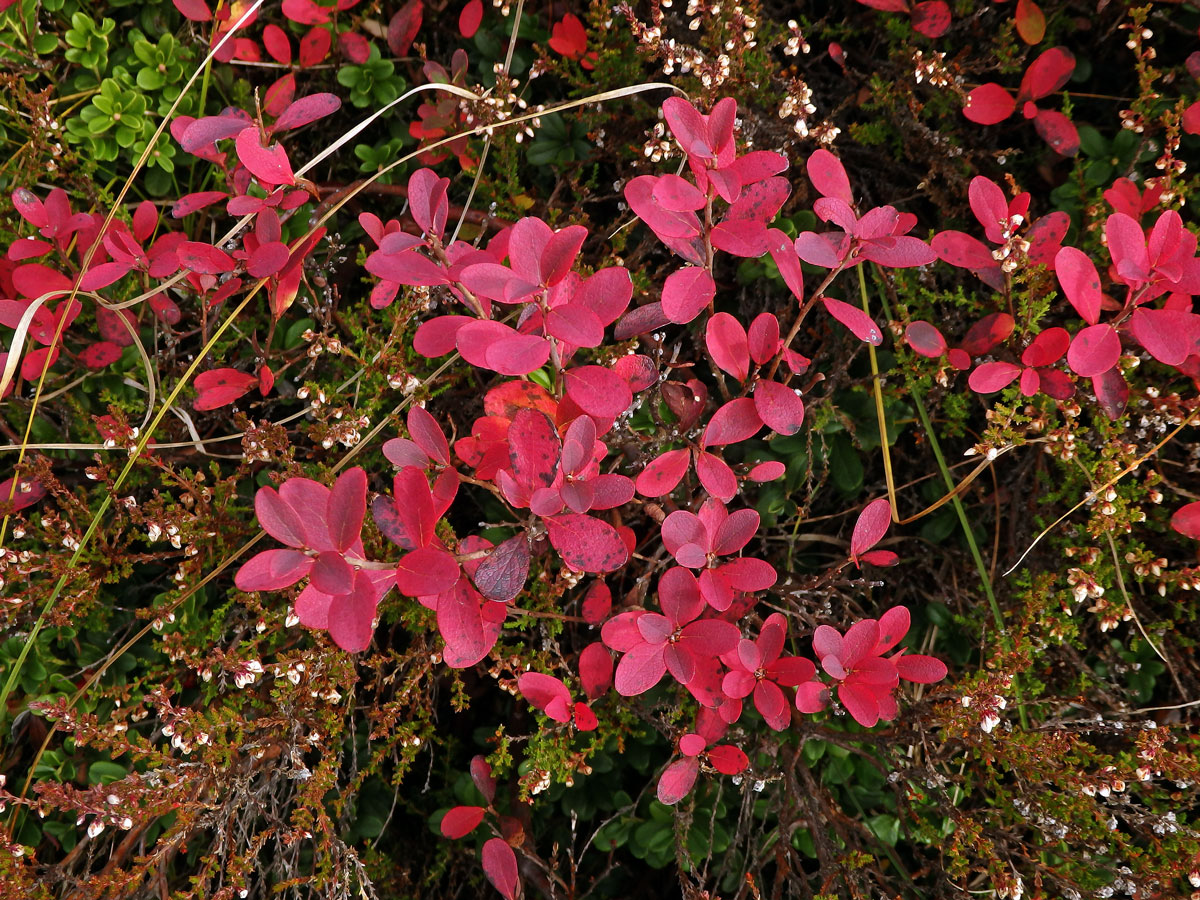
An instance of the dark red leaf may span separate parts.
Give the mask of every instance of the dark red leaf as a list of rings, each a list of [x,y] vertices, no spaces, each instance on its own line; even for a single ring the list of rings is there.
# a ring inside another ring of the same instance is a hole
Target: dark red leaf
[[[410,0],[392,16],[387,29],[387,43],[394,56],[401,57],[406,55],[421,26],[423,18],[423,5],[422,0]]]
[[[523,532],[499,544],[479,565],[473,576],[474,584],[484,596],[497,601],[512,602],[524,588],[528,575],[531,559],[527,535]]]
[[[928,322],[921,320],[916,320],[908,325],[905,332],[905,339],[914,352],[929,358],[939,358],[947,352],[947,345],[945,339],[937,328]]]
[[[937,38],[943,36],[949,29],[952,19],[951,11],[947,3],[942,0],[924,0],[913,7],[911,14],[914,29],[929,38]]]
[[[1051,148],[1061,155],[1069,157],[1074,156],[1078,153],[1080,145],[1079,135],[1073,123],[1061,112],[1050,110],[1038,110],[1034,120],[1035,129]]]

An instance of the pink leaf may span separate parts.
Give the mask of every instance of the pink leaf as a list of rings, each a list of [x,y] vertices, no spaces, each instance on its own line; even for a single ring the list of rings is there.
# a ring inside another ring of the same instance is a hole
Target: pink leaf
[[[1200,540],[1200,501],[1195,501],[1179,508],[1173,515],[1170,521],[1171,527],[1180,534],[1195,540]]]
[[[518,688],[526,700],[534,707],[547,714],[550,718],[564,723],[570,720],[569,706],[570,700],[570,691],[558,678],[538,672],[524,672],[517,679]]]
[[[883,342],[882,334],[875,322],[865,313],[860,309],[844,302],[833,298],[824,298],[823,303],[830,314],[853,333],[862,340],[877,346]]]
[[[193,21],[206,23],[212,21],[212,12],[203,0],[173,0],[175,8],[187,19]]]
[[[258,126],[251,126],[239,132],[235,142],[239,160],[263,185],[288,185],[295,184],[295,178],[285,150],[278,143],[269,148],[262,147]]]
[[[341,100],[333,93],[316,93],[294,101],[273,124],[271,130],[276,132],[300,127],[332,114],[340,108]]]
[[[448,590],[455,585],[459,572],[458,563],[448,551],[434,546],[423,546],[409,553],[401,559],[397,566],[397,589],[406,596],[418,597],[436,595]],[[442,606],[439,602],[439,613]]]
[[[748,346],[751,359],[758,365],[763,365],[775,357],[781,348],[779,319],[771,313],[761,313],[752,321],[747,333]]]
[[[1106,324],[1096,324],[1083,329],[1074,336],[1067,354],[1068,365],[1077,374],[1084,377],[1093,377],[1109,370],[1118,362],[1121,354],[1121,343],[1120,338],[1113,326]]]
[[[627,382],[609,368],[594,365],[574,368],[563,373],[567,394],[585,413],[602,418],[615,418],[627,410],[632,403],[632,392]]]
[[[585,514],[567,513],[544,519],[551,543],[567,565],[578,571],[600,574],[617,570],[628,561],[629,551],[617,530],[607,522]]]
[[[891,508],[888,498],[879,498],[866,506],[859,515],[852,534],[850,552],[851,558],[859,557],[881,540],[891,524]]]
[[[904,655],[893,658],[893,662],[900,677],[908,681],[926,684],[935,683],[945,678],[948,673],[947,666],[941,661],[931,656],[919,655]]]
[[[610,590],[603,580],[596,580],[586,592],[581,605],[581,614],[585,621],[592,625],[600,624],[606,620],[611,613],[612,605],[612,596]]]
[[[737,443],[748,439],[756,434],[763,424],[756,410],[754,401],[750,398],[737,398],[727,403],[715,412],[705,429],[702,446],[712,446]]]
[[[481,857],[484,871],[489,880],[506,900],[515,900],[520,886],[516,857],[510,845],[501,838],[492,838],[484,844]]]
[[[235,584],[239,590],[247,592],[277,590],[294,584],[308,574],[313,565],[312,558],[298,550],[284,549],[276,549],[261,552],[242,565],[235,576]],[[0,493],[0,508],[3,508],[7,495]]]
[[[1140,307],[1132,315],[1130,325],[1134,337],[1155,359],[1169,366],[1180,366],[1196,349],[1196,342],[1200,335],[1200,316],[1186,311]]]
[[[327,502],[326,521],[334,548],[342,552],[347,551],[360,537],[366,506],[367,477],[362,467],[353,467],[340,474],[332,488]]]
[[[1012,95],[997,83],[987,83],[971,91],[962,112],[971,121],[984,125],[996,124],[1010,117],[1016,106],[1016,102]]]
[[[978,393],[991,393],[1002,389],[1007,386],[1021,374],[1023,368],[1012,363],[1000,361],[982,364],[973,371],[968,380],[969,388]]]
[[[853,204],[853,197],[846,171],[839,159],[826,149],[818,149],[809,157],[806,166],[809,177],[817,191],[824,196],[841,200],[848,204]]]
[[[768,247],[770,254],[787,286],[796,298],[802,301],[804,296],[802,271],[793,242],[785,233],[778,229],[768,229]]]
[[[442,835],[450,839],[456,839],[461,838],[472,832],[482,822],[485,812],[484,808],[476,806],[458,806],[449,810],[443,817],[439,827]]]
[[[708,321],[706,333],[706,345],[715,362],[719,368],[740,381],[744,381],[748,375],[750,362],[747,334],[740,322],[730,314],[722,312],[714,315]]]
[[[674,805],[684,798],[694,787],[699,771],[699,759],[695,755],[678,760],[667,767],[660,776],[657,788],[657,796],[660,802],[668,806]]]
[[[786,472],[786,467],[784,463],[777,461],[765,461],[754,466],[747,475],[748,479],[757,483],[762,483],[775,480],[783,476]]]
[[[1064,247],[1056,254],[1054,262],[1055,273],[1069,301],[1082,318],[1093,326],[1098,322],[1101,304],[1101,295],[1099,275],[1093,262],[1086,254],[1074,247]]]
[[[668,275],[664,283],[662,294],[662,310],[669,320],[678,324],[685,324],[692,321],[704,309],[711,303],[715,295],[716,286],[710,274],[702,267],[695,266],[682,268]]]
[[[710,495],[724,502],[728,502],[737,494],[738,488],[737,479],[732,470],[722,459],[707,451],[703,451],[697,455],[695,463],[697,476],[701,484]]]
[[[656,202],[664,208],[675,212],[700,210],[705,206],[705,196],[695,185],[678,175],[668,174],[658,177],[650,194]]]
[[[201,242],[184,241],[180,243],[177,252],[178,259],[181,266],[199,274],[221,274],[234,270],[234,261],[227,253],[209,244]]]
[[[594,700],[606,693],[612,685],[614,667],[612,658],[607,648],[600,642],[591,643],[581,652],[578,662],[580,682],[586,695],[590,700]]]
[[[937,328],[928,322],[921,320],[916,320],[908,325],[905,332],[905,339],[914,352],[929,358],[939,358],[947,352],[947,345],[945,339]]]
[[[1041,367],[1051,365],[1059,360],[1067,351],[1071,342],[1070,336],[1064,327],[1051,327],[1039,333],[1022,353],[1021,361],[1027,366]]]

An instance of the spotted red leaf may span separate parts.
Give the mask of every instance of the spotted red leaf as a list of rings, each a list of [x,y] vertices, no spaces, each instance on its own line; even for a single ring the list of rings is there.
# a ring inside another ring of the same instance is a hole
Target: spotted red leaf
[[[581,606],[581,614],[585,621],[593,625],[600,624],[607,619],[611,612],[612,604],[612,598],[611,591],[603,580],[595,580],[585,594]]]
[[[279,131],[297,128],[332,114],[340,108],[341,102],[337,96],[331,93],[316,93],[294,101],[275,122],[272,126],[272,131]]]
[[[944,0],[925,0],[914,5],[911,13],[912,23],[915,30],[929,38],[937,38],[943,36],[950,28],[952,17],[950,8]]]
[[[660,802],[668,806],[674,805],[684,798],[694,787],[699,771],[699,760],[697,756],[691,756],[675,761],[665,769],[659,779],[657,790],[657,796]]]
[[[1074,156],[1078,153],[1080,145],[1080,139],[1074,124],[1063,113],[1052,110],[1039,110],[1036,115],[1034,121],[1035,128],[1038,133],[1049,146],[1062,156]]]
[[[34,478],[15,478],[11,477],[0,483],[0,515],[9,515],[31,506],[43,498],[47,492],[41,482]]]
[[[665,452],[650,463],[636,478],[635,485],[638,492],[647,497],[659,497],[670,493],[680,482],[688,470],[690,462],[690,450],[683,448]]]
[[[601,574],[618,570],[629,559],[629,550],[616,529],[610,524],[602,520],[585,514],[567,513],[545,519],[550,542],[568,566],[578,571]]]

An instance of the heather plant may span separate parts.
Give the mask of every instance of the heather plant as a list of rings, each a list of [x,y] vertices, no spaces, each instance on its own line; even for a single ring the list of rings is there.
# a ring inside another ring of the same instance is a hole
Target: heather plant
[[[1200,261],[1189,209],[1199,56],[1154,32],[1195,37],[1199,23],[1187,7],[1100,9],[1085,31],[1072,5],[864,2],[779,16],[769,5],[698,3],[535,10],[516,5],[334,2],[81,4],[2,2],[5,134],[20,147],[0,171],[11,204],[0,262],[0,423],[9,465],[0,484],[0,583],[4,604],[0,884],[16,897],[641,896],[664,889],[685,897],[1181,897],[1200,885],[1195,809],[1195,590]]]

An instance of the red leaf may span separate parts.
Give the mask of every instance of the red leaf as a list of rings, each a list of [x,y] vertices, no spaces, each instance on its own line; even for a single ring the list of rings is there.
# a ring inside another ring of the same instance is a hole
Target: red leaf
[[[387,41],[389,48],[395,56],[402,57],[406,55],[421,26],[423,17],[423,3],[419,0],[410,0],[397,11],[389,22],[387,33]]]
[[[250,256],[247,262],[247,273],[254,278],[265,278],[276,274],[289,262],[290,252],[286,244],[278,241],[261,244]]]
[[[961,348],[974,357],[990,352],[995,346],[1008,339],[1015,327],[1015,320],[1007,313],[993,313],[976,322],[968,331],[961,344]]]
[[[1015,19],[1018,34],[1025,43],[1032,46],[1041,42],[1045,35],[1046,23],[1044,14],[1038,5],[1032,0],[1017,0]]]
[[[592,625],[600,624],[610,616],[612,605],[612,596],[610,590],[603,580],[595,580],[586,592],[581,605],[581,614],[585,621]]]
[[[749,765],[749,760],[746,754],[738,748],[730,745],[721,745],[711,748],[708,752],[709,761],[715,769],[724,774],[735,775],[744,771]]]
[[[235,142],[238,157],[242,164],[264,185],[295,185],[295,178],[285,150],[278,143],[269,148],[262,147],[258,126],[252,126],[239,131]]]
[[[766,426],[778,434],[785,436],[795,434],[803,424],[805,409],[804,403],[797,391],[773,381],[760,381],[755,387],[753,398],[758,415]]]
[[[211,11],[204,0],[173,0],[175,8],[188,20],[199,22],[210,22],[213,16]]]
[[[198,395],[193,405],[196,410],[206,411],[218,408],[232,403],[257,385],[258,377],[232,368],[218,368],[196,375],[194,382]]]
[[[785,233],[778,229],[768,229],[768,247],[770,254],[786,284],[796,298],[802,301],[804,295],[802,270],[792,241]]]
[[[665,209],[675,212],[695,211],[704,208],[706,195],[691,182],[677,175],[665,174],[655,180],[651,193],[653,200]]]
[[[1106,324],[1096,324],[1083,329],[1073,337],[1067,355],[1068,366],[1077,374],[1084,377],[1092,377],[1102,374],[1115,366],[1121,356],[1121,343],[1120,338],[1113,326]]]
[[[893,658],[893,662],[900,677],[909,681],[926,684],[935,683],[945,678],[948,673],[947,667],[942,661],[930,656],[917,654],[913,655],[905,655]]]
[[[980,365],[972,372],[968,380],[969,388],[978,393],[990,393],[1001,390],[1008,385],[1022,373],[1022,367],[1012,363],[999,361]]]
[[[492,774],[491,767],[483,756],[477,755],[470,761],[470,773],[475,786],[490,804],[494,801],[496,789],[496,782]]]
[[[762,483],[775,480],[783,476],[786,472],[786,467],[784,463],[772,460],[763,462],[756,465],[751,469],[747,476],[748,479],[757,483]]]
[[[510,470],[517,483],[529,493],[541,487],[549,487],[554,481],[561,452],[561,442],[552,422],[544,413],[531,409],[522,409],[515,413],[508,433]]]
[[[482,866],[488,879],[506,900],[515,900],[520,886],[516,857],[510,845],[501,838],[492,838],[485,843],[482,850]]]
[[[43,498],[47,492],[41,482],[34,478],[25,478],[15,479],[11,477],[0,483],[0,515],[10,515],[33,505]]]
[[[883,339],[881,331],[870,317],[860,309],[844,302],[833,298],[824,298],[823,303],[830,314],[853,333],[862,340],[877,346],[881,344]]]
[[[716,288],[715,283],[706,269],[698,266],[689,266],[675,271],[665,278],[662,293],[662,311],[669,321],[679,324],[686,324],[696,318],[713,300]]]
[[[1023,77],[1017,98],[1018,102],[1029,100],[1035,101],[1045,97],[1063,87],[1075,69],[1075,59],[1070,50],[1062,46],[1058,46],[1045,51],[1030,65]]]
[[[1177,510],[1173,515],[1170,522],[1172,528],[1181,534],[1195,540],[1200,540],[1200,500],[1185,505]]]
[[[485,812],[484,808],[476,806],[458,806],[449,810],[443,817],[439,826],[441,833],[449,839],[457,839],[465,836],[475,830],[482,821]]]
[[[911,13],[912,23],[915,30],[929,38],[937,38],[943,36],[950,27],[952,19],[951,11],[945,0],[926,0],[915,5]]]
[[[580,681],[585,694],[590,700],[594,700],[606,693],[612,685],[614,667],[611,655],[602,642],[595,642],[586,646],[581,653],[578,661]]]
[[[473,37],[481,24],[483,13],[483,7],[482,0],[469,0],[460,13],[458,25],[461,36],[468,39]]]
[[[937,328],[928,322],[921,320],[916,320],[908,325],[905,332],[905,339],[914,352],[929,358],[939,358],[947,352],[947,345],[945,339]]]
[[[278,116],[283,113],[294,98],[296,86],[296,81],[294,73],[288,73],[277,80],[268,87],[263,100],[263,111],[270,116]]]
[[[339,34],[338,38],[339,52],[350,62],[357,65],[365,64],[369,58],[371,44],[364,36],[355,32],[346,31]]]
[[[565,723],[570,721],[570,692],[560,679],[538,672],[521,673],[517,680],[518,688],[526,700],[553,720]]]
[[[634,393],[645,390],[655,384],[659,378],[659,372],[653,359],[643,354],[631,354],[620,357],[613,365],[613,370],[628,383]]]
[[[1021,360],[1027,366],[1043,367],[1051,365],[1059,360],[1067,351],[1070,345],[1070,336],[1066,329],[1059,327],[1051,327],[1038,334],[1022,354]]]
[[[717,366],[730,375],[744,382],[749,373],[750,359],[747,334],[740,322],[730,314],[722,312],[714,315],[708,321],[706,332],[706,345]]]
[[[278,25],[270,24],[264,28],[262,36],[263,46],[274,61],[283,65],[290,65],[292,61],[292,54],[290,42],[285,32]]]
[[[531,558],[527,535],[523,532],[499,544],[479,565],[473,576],[474,583],[482,594],[490,599],[510,603],[520,594],[527,580]]]
[[[228,194],[221,191],[209,191],[186,194],[171,206],[171,216],[177,219],[185,217],[206,207],[227,198]]]
[[[810,180],[819,193],[826,197],[842,200],[848,204],[853,204],[853,197],[846,171],[838,158],[828,150],[819,149],[809,156],[806,166]]]
[[[413,440],[426,456],[444,466],[450,464],[449,446],[446,438],[436,420],[427,410],[420,406],[415,405],[408,411],[406,425]]]
[[[578,571],[600,574],[617,570],[628,561],[629,551],[616,529],[608,523],[594,517],[582,514],[568,513],[545,519],[550,541],[567,565]]]
[[[567,395],[585,412],[593,416],[610,419],[615,418],[627,410],[632,403],[632,392],[627,382],[610,369],[602,366],[584,366],[567,370],[564,374]]]
[[[963,110],[964,116],[974,122],[984,125],[996,124],[1010,117],[1016,106],[1016,102],[1012,95],[997,83],[987,83],[975,89],[968,94]]]
[[[753,319],[747,333],[748,348],[752,360],[758,365],[762,365],[774,358],[778,353],[781,346],[779,321],[777,317],[770,313],[762,313]]]
[[[199,274],[207,274],[214,275],[232,271],[235,266],[233,258],[223,251],[204,242],[182,241],[178,247],[177,256],[181,266]]]
[[[331,8],[319,6],[312,0],[283,0],[282,11],[286,18],[298,24],[309,25],[317,25],[326,23],[330,20]]]

